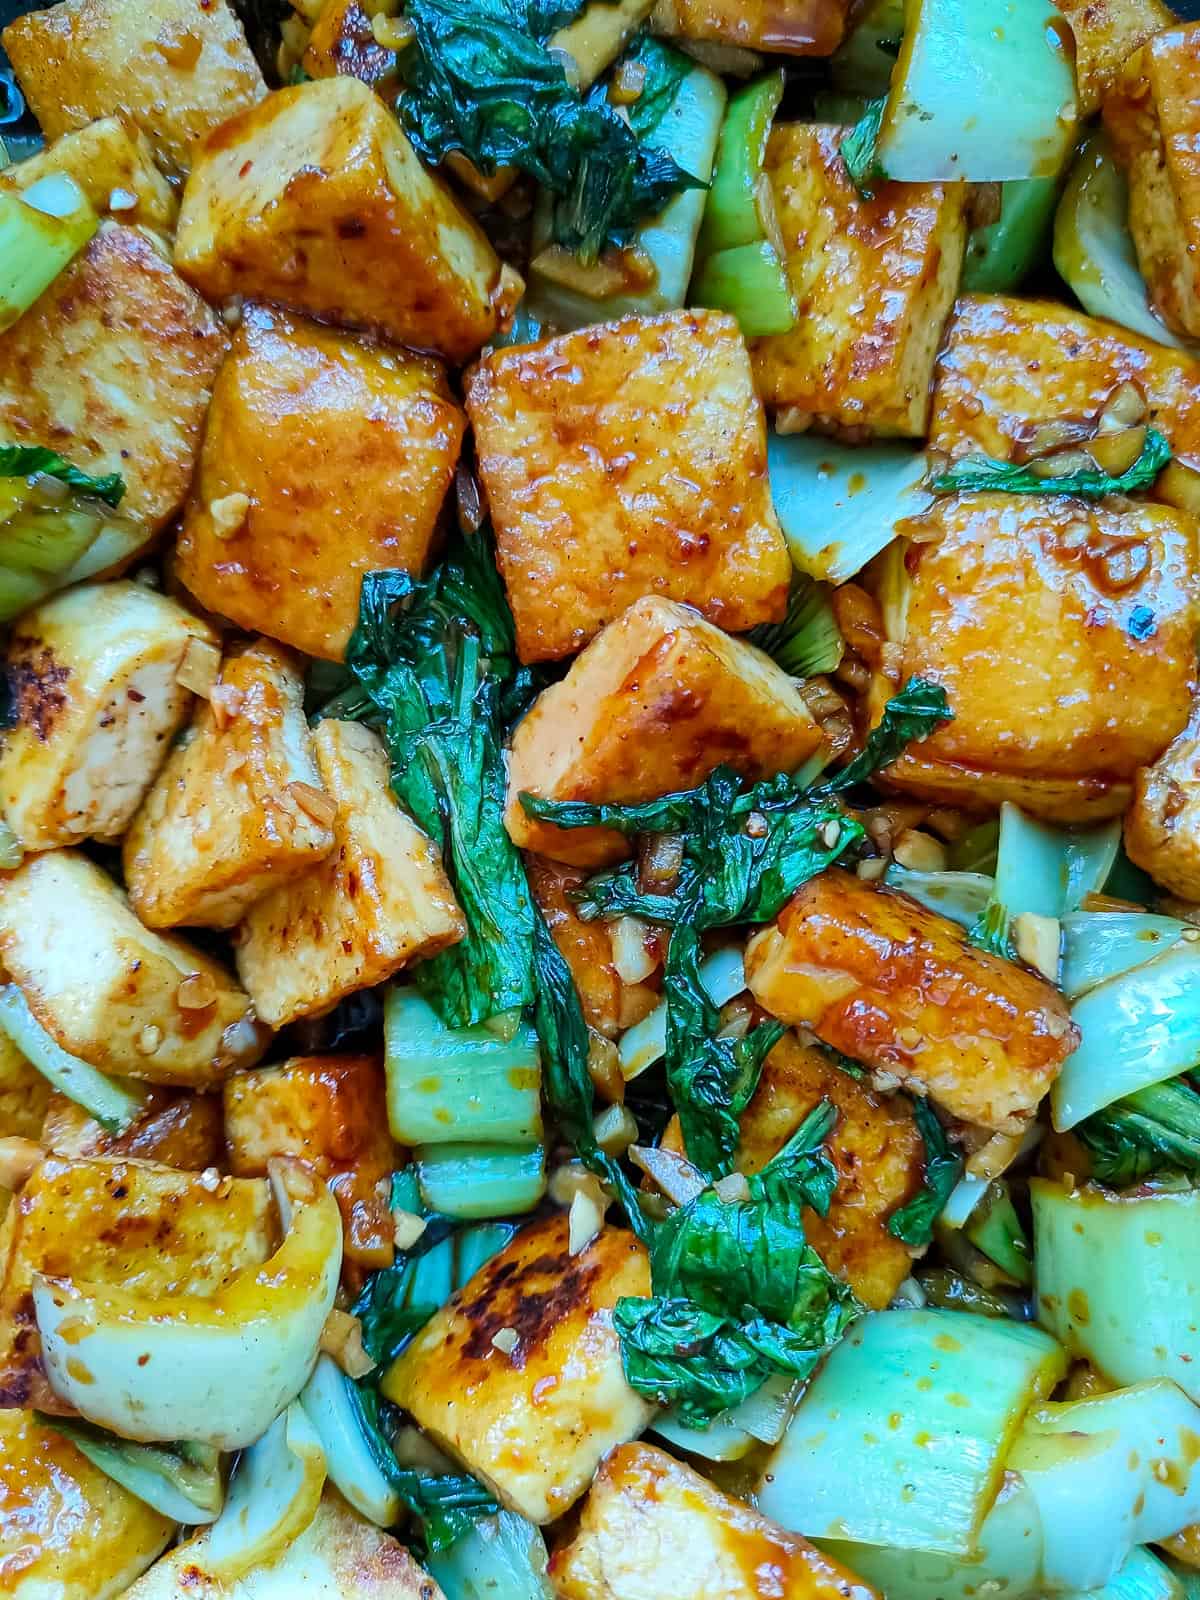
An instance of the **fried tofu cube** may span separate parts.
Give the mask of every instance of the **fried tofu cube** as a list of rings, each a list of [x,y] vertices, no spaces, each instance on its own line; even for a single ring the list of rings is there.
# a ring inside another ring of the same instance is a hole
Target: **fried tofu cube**
[[[676,1600],[685,1572],[687,1600],[761,1600],[765,1592],[795,1600],[879,1600],[872,1589],[802,1538],[786,1531],[662,1450],[638,1442],[619,1447],[606,1458],[589,1493],[574,1537],[554,1553],[549,1572],[559,1600]]]
[[[313,79],[342,75],[352,76],[382,93],[381,85],[396,78],[396,53],[381,46],[376,39],[372,27],[374,6],[369,10],[357,0],[326,0],[313,26],[302,60],[303,70]]]
[[[1058,10],[1064,14],[1074,35],[1079,112],[1085,118],[1094,114],[1107,99],[1127,58],[1157,32],[1172,25],[1175,16],[1162,0],[1053,0]]]
[[[109,1133],[78,1104],[56,1092],[50,1095],[39,1140],[48,1153],[66,1160],[122,1156],[141,1161],[155,1162],[184,1171],[202,1171],[225,1161],[221,1099],[216,1095],[153,1087],[147,1090],[147,1104],[128,1130],[120,1135]]]
[[[585,923],[570,895],[587,881],[588,871],[535,855],[526,856],[525,865],[531,893],[561,954],[570,968],[588,1025],[611,1039],[649,1014],[659,999],[656,987],[648,981],[625,981],[618,972],[614,959],[613,930],[602,919]],[[646,924],[647,965],[657,969],[665,953],[658,931]]]
[[[856,191],[839,154],[845,127],[794,123],[777,125],[768,144],[766,166],[784,242],[788,273],[801,311],[796,327],[789,333],[755,339],[751,345],[755,382],[766,404],[828,426],[889,436],[922,437],[926,431],[935,357],[958,286],[966,239],[964,184],[883,183],[869,200]]]
[[[186,511],[177,557],[179,578],[202,604],[248,629],[263,630],[308,654],[340,661],[358,616],[362,575],[379,567],[421,572],[429,556],[443,499],[453,478],[465,425],[438,362],[402,351],[390,350],[276,310],[248,308],[214,387],[194,493]],[[230,514],[230,504],[245,507],[240,520]]]
[[[1176,454],[1200,466],[1200,363],[1194,357],[1058,304],[996,296],[963,296],[957,301],[936,370],[930,445],[955,457],[976,451],[1006,461],[1041,423],[1060,420],[1094,420],[1120,385],[1133,382],[1146,398],[1150,420],[1168,437]]]
[[[67,134],[27,158],[0,170],[0,192],[20,193],[45,177],[55,174],[68,175],[79,185],[97,214],[114,213],[123,224],[147,226],[165,234],[173,230],[179,207],[175,190],[155,165],[150,144],[137,127],[116,117],[105,117]]]
[[[184,276],[212,300],[235,294],[281,302],[338,324],[372,327],[396,343],[436,352],[457,363],[475,354],[497,327],[501,271],[498,258],[478,225],[462,210],[442,181],[424,169],[392,113],[366,84],[348,76],[335,76],[275,91],[261,104],[234,116],[197,148],[180,213],[174,260]]]
[[[1027,969],[974,948],[956,924],[899,893],[871,886],[841,869],[831,869],[803,885],[773,923],[749,940],[745,956],[748,986],[761,1006],[789,1026],[806,1026],[829,1046],[930,1098],[954,1117],[997,1132],[1022,1133],[1079,1037],[1059,992]]]
[[[20,1137],[36,1141],[39,1137],[52,1093],[48,1080],[29,1063],[19,1049],[5,1034],[0,1036],[0,1137]]]
[[[655,30],[673,37],[755,51],[777,51],[795,55],[830,56],[842,41],[851,0],[659,0],[652,17]]]
[[[718,626],[734,633],[783,616],[791,568],[769,493],[764,412],[754,392],[746,346],[732,317],[712,311],[681,311],[593,326],[535,345],[496,350],[476,366],[467,383],[467,404],[497,537],[498,560],[514,615],[519,653],[523,661],[554,659],[575,653],[633,602],[649,594],[692,605]]]
[[[26,12],[4,30],[3,41],[22,89],[47,138],[54,139],[97,118],[121,114],[143,130],[166,171],[184,174],[189,168],[192,143],[265,95],[267,89],[235,11],[225,0],[62,0],[46,9]]]
[[[541,1525],[559,1517],[584,1493],[599,1463],[612,1447],[634,1438],[644,1429],[655,1409],[626,1384],[611,1310],[622,1296],[647,1296],[651,1290],[647,1253],[632,1234],[607,1227],[578,1255],[569,1254],[568,1218],[561,1214],[524,1228],[436,1313],[383,1378],[382,1391],[489,1487],[503,1505]],[[517,1343],[509,1354],[492,1342],[503,1329],[516,1332]]]
[[[68,1439],[24,1410],[4,1410],[0,1412],[0,1573],[5,1574],[5,1592],[15,1600],[36,1600],[42,1596],[60,1600],[115,1600],[169,1544],[175,1525],[93,1465]]]
[[[266,1035],[255,1023],[248,998],[222,966],[179,938],[143,928],[112,879],[81,853],[65,850],[29,858],[0,884],[0,959],[38,1022],[67,1051],[108,1074],[197,1089],[218,1084],[234,1067],[253,1064],[265,1049]]]
[[[381,983],[412,960],[431,956],[462,939],[466,927],[435,847],[402,810],[390,791],[388,758],[376,734],[358,724],[325,719],[315,728],[314,743],[321,780],[337,807],[334,852],[295,881],[268,894],[250,909],[237,950],[237,967],[261,1018],[273,1027],[330,1010],[346,994]]]
[[[1200,23],[1155,34],[1126,64],[1115,90],[1105,102],[1104,119],[1118,162],[1125,168],[1129,183],[1129,225],[1151,301],[1169,327],[1186,336],[1200,336],[1200,97],[1196,88],[1200,67]]]
[[[122,834],[167,756],[171,740],[187,716],[193,695],[177,680],[186,656],[196,645],[213,646],[212,630],[174,602],[137,583],[123,581],[68,589],[26,614],[13,626],[4,666],[16,720],[0,741],[0,802],[6,821],[27,850],[45,849],[91,837],[112,841]]]
[[[304,683],[297,663],[275,645],[260,641],[226,657],[210,698],[201,701],[190,734],[175,748],[133,822],[124,842],[124,875],[133,909],[149,928],[192,923],[228,929],[264,894],[295,879],[332,851],[334,803],[322,788],[304,710]]]
[[[1188,901],[1200,901],[1200,700],[1193,704],[1187,724],[1156,761],[1138,771],[1134,782],[1133,799],[1123,824],[1126,854],[1170,893]]]
[[[108,556],[108,566],[129,558],[181,508],[191,480],[212,383],[225,349],[227,335],[219,318],[172,269],[148,233],[105,221],[87,246],[16,323],[0,335],[0,437],[7,443],[49,446],[90,474],[119,472],[127,485],[119,515],[133,526],[134,538]],[[89,564],[85,576],[103,569]]]
[[[0,1408],[27,1406],[56,1413],[65,1409],[45,1378],[31,1292],[34,1274],[119,1286],[150,1296],[212,1296],[238,1272],[266,1261],[273,1247],[275,1223],[267,1182],[232,1178],[214,1186],[197,1173],[184,1173],[163,1165],[125,1159],[60,1160],[49,1156],[35,1169],[21,1193],[0,1280]]]
[[[517,845],[579,866],[607,866],[629,853],[628,839],[610,828],[563,829],[529,816],[520,801],[522,791],[559,800],[634,804],[698,785],[721,763],[754,780],[797,769],[823,746],[824,737],[805,700],[800,684],[758,649],[726,634],[688,607],[648,595],[606,626],[572,665],[564,679],[544,690],[515,731],[510,758],[506,827]]]
[[[1082,822],[1120,815],[1128,804],[1135,771],[1156,759],[1187,721],[1196,683],[1194,637],[1198,619],[1195,526],[1185,514],[1167,507],[1129,503],[1126,510],[1059,497],[986,494],[940,500],[924,522],[932,543],[895,547],[886,560],[894,564],[897,599],[882,608],[889,638],[896,649],[897,682],[917,675],[944,686],[953,717],[885,769],[888,784],[925,798],[977,807],[1008,800],[1050,821]],[[871,719],[877,722],[896,683],[878,673],[868,695]],[[880,571],[881,593],[893,585]]]
[[[307,1161],[328,1184],[342,1210],[347,1258],[371,1269],[391,1265],[394,1252],[394,1226],[389,1207],[389,1181],[396,1164],[396,1152],[388,1128],[385,1080],[379,1061],[367,1056],[294,1057],[283,1064],[231,1075],[224,1085],[225,1130],[231,1171],[240,1176],[266,1176],[268,1160],[277,1156],[297,1156]]]
[[[887,1231],[887,1220],[921,1188],[925,1162],[924,1144],[908,1102],[902,1097],[880,1094],[842,1069],[822,1050],[789,1031],[766,1059],[756,1091],[740,1118],[741,1138],[735,1166],[749,1175],[760,1172],[823,1100],[831,1101],[839,1115],[825,1146],[837,1170],[838,1184],[825,1218],[806,1209],[803,1222],[808,1239],[830,1270],[842,1277],[869,1309],[886,1309],[912,1268],[908,1247]],[[662,1135],[662,1146],[679,1154],[686,1153],[677,1117],[673,1117]]]
[[[295,1600],[302,1594],[306,1600],[446,1600],[441,1589],[396,1540],[353,1512],[332,1487],[327,1486],[313,1519],[274,1560],[254,1567],[245,1577],[232,1581],[218,1578],[208,1558],[208,1533],[204,1531],[173,1549],[123,1595],[122,1600]]]

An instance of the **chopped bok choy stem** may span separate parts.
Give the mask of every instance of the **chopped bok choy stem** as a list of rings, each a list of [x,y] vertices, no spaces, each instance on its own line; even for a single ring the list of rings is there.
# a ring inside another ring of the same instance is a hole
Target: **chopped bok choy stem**
[[[38,1022],[19,988],[9,985],[0,990],[0,1028],[33,1066],[59,1091],[84,1109],[110,1134],[120,1135],[131,1127],[147,1103],[145,1090],[129,1081],[111,1078],[65,1051]]]
[[[888,867],[883,880],[887,885],[903,892],[922,905],[956,922],[964,928],[971,928],[981,917],[993,893],[994,881],[990,876],[973,872],[909,870],[893,862]]]
[[[509,1243],[516,1231],[515,1226],[507,1223],[483,1223],[463,1230],[455,1236],[454,1289],[460,1289],[495,1255]]]
[[[355,1510],[379,1527],[392,1527],[400,1518],[404,1504],[381,1468],[363,1428],[361,1409],[355,1404],[352,1381],[328,1355],[321,1354],[300,1399],[322,1447],[330,1480]]]
[[[414,1152],[422,1197],[427,1206],[446,1216],[470,1220],[483,1220],[526,1213],[536,1207],[546,1190],[545,1155],[542,1146],[524,1149],[509,1146],[461,1143],[422,1147]]]
[[[1061,974],[1061,987],[1068,1000],[1075,1000],[1109,980],[1143,966],[1179,944],[1188,926],[1178,919],[1141,912],[1079,912],[1068,914],[1063,920],[1064,950]]]
[[[317,1511],[327,1474],[325,1453],[315,1428],[300,1401],[292,1401],[258,1440],[242,1453],[232,1476],[223,1511],[206,1536],[206,1566],[221,1583],[233,1583],[256,1567],[268,1564],[280,1556],[311,1522]]]
[[[542,1532],[532,1523],[512,1511],[501,1511],[496,1515],[479,1519],[446,1550],[428,1555],[425,1565],[448,1600],[553,1600],[554,1591],[547,1574],[548,1556]]]
[[[90,241],[100,222],[79,185],[64,172],[40,178],[19,195],[11,190],[0,193],[0,332],[12,326]]]
[[[781,668],[793,676],[803,678],[834,671],[842,660],[845,646],[833,611],[828,587],[798,573],[793,579],[786,616],[782,622],[761,624],[747,635],[748,641],[769,654]]]
[[[850,31],[831,59],[830,68],[835,87],[846,94],[871,97],[887,95],[905,28],[905,0],[868,0],[859,10]]]
[[[1003,1180],[992,1180],[978,1205],[974,1207],[964,1230],[966,1238],[1016,1285],[1026,1287],[1032,1282],[1032,1253],[1027,1236],[1015,1209],[1008,1186]]]
[[[962,290],[968,293],[987,294],[1012,293],[1044,257],[1046,241],[1054,221],[1060,186],[1056,176],[1012,180],[1000,186],[1000,216],[996,221],[974,227],[968,239],[962,278]]]
[[[225,1492],[217,1452],[209,1447],[184,1443],[176,1445],[139,1443],[127,1440],[82,1420],[63,1417],[45,1417],[40,1419],[70,1440],[82,1454],[109,1477],[139,1499],[172,1520],[185,1525],[211,1524],[221,1513]]]

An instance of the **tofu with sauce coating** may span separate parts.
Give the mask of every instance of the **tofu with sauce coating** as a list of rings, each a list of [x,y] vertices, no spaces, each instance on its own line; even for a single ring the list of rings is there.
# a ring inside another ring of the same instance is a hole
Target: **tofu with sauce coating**
[[[351,76],[334,76],[274,91],[265,101],[233,116],[197,148],[181,207],[174,259],[182,274],[212,300],[235,294],[280,302],[341,325],[372,327],[394,343],[432,350],[458,363],[475,354],[496,329],[501,297],[499,260],[479,226],[462,210],[442,181],[423,168],[392,113],[366,84]]]
[[[115,1600],[167,1547],[176,1526],[94,1466],[68,1439],[24,1410],[0,1410],[0,1573],[10,1600]]]
[[[1194,639],[1200,604],[1194,522],[1174,508],[1129,502],[1125,509],[1061,497],[993,493],[940,499],[920,525],[932,542],[894,545],[873,575],[894,660],[873,679],[867,704],[875,722],[898,685],[914,675],[944,686],[953,718],[907,750],[884,771],[887,785],[932,800],[978,808],[1007,799],[1052,822],[1082,822],[1120,815],[1127,806],[1136,769],[1156,759],[1187,720],[1196,683]]]
[[[429,557],[443,500],[453,478],[465,424],[438,362],[348,335],[272,308],[248,307],[214,387],[194,492],[187,508],[177,552],[179,578],[204,605],[248,629],[263,631],[308,654],[340,661],[358,617],[362,575],[379,567],[421,572]]]
[[[1134,383],[1146,400],[1149,420],[1167,436],[1176,454],[1200,465],[1200,362],[1196,358],[1060,304],[1000,296],[965,296],[958,299],[936,367],[930,447],[957,456],[979,451],[999,460],[1011,460],[1016,446],[1028,440],[1038,425],[1053,421],[1093,421],[1118,388]]]
[[[346,1259],[373,1269],[391,1265],[394,1253],[394,1228],[389,1207],[389,1181],[398,1160],[388,1127],[385,1082],[380,1062],[367,1056],[292,1057],[281,1064],[232,1075],[224,1085],[225,1132],[230,1170],[239,1176],[266,1176],[268,1161],[277,1156],[296,1156],[307,1162],[330,1187],[343,1213]]]
[[[709,311],[680,311],[592,326],[534,345],[500,349],[486,356],[467,379],[467,409],[474,427],[479,465],[496,531],[498,561],[514,615],[519,654],[527,662],[570,656],[635,601],[647,595],[687,603],[730,633],[783,616],[792,569],[769,495],[764,414],[754,389],[745,345],[733,317]]]
[[[839,149],[848,129],[838,125],[777,124],[768,143],[765,170],[774,196],[789,275],[801,314],[794,330],[752,341],[755,384],[767,405],[832,428],[887,436],[920,437],[926,433],[934,360],[957,289],[966,241],[965,184],[880,183],[871,199],[859,195],[846,170]]]
[[[380,93],[382,83],[396,78],[396,53],[381,46],[376,39],[372,27],[373,14],[378,14],[378,7],[369,0],[367,8],[356,0],[326,0],[313,26],[302,60],[303,70],[313,79],[342,75],[353,76]]]
[[[214,1185],[197,1173],[183,1173],[161,1164],[125,1159],[60,1160],[50,1156],[35,1169],[10,1213],[11,1231],[0,1238],[0,1407],[30,1407],[58,1414],[67,1409],[51,1389],[44,1373],[31,1292],[34,1273],[120,1287],[153,1297],[185,1294],[208,1298],[242,1269],[262,1264],[274,1248],[275,1218],[266,1181],[225,1178]]]
[[[1196,89],[1200,68],[1200,23],[1159,32],[1128,60],[1104,107],[1104,119],[1118,163],[1125,169],[1129,184],[1129,225],[1151,301],[1165,322],[1180,335],[1200,337],[1200,97]]]
[[[194,924],[223,928],[234,926],[257,899],[301,875],[333,850],[335,805],[322,786],[304,710],[304,686],[298,662],[266,640],[227,655],[210,698],[201,699],[191,730],[173,751],[129,829],[124,842],[124,871],[132,907],[149,928]]]
[[[0,1137],[21,1137],[35,1141],[39,1139],[46,1111],[51,1099],[51,1087],[48,1080],[29,1063],[7,1034],[0,1034]]]
[[[124,1156],[141,1161],[152,1161],[184,1171],[199,1171],[225,1163],[221,1100],[217,1095],[153,1087],[147,1089],[145,1108],[123,1134],[110,1134],[78,1104],[56,1091],[50,1095],[39,1139],[47,1153],[66,1160]]]
[[[1200,701],[1194,702],[1187,724],[1156,761],[1138,771],[1134,783],[1132,804],[1125,816],[1124,845],[1131,860],[1171,893],[1187,901],[1200,901]]]
[[[687,1573],[687,1600],[767,1600],[768,1595],[794,1600],[880,1600],[875,1591],[798,1535],[791,1534],[658,1448],[637,1443],[620,1446],[606,1457],[585,1502],[577,1533],[551,1557],[550,1576],[560,1600],[676,1600],[681,1574]]]
[[[337,806],[334,852],[297,879],[257,901],[248,914],[237,949],[237,967],[261,1018],[273,1027],[330,1010],[344,995],[382,982],[412,960],[433,955],[463,938],[465,924],[435,847],[402,810],[390,791],[388,758],[376,734],[359,724],[325,719],[313,733],[320,780]]]
[[[179,938],[144,928],[111,878],[81,853],[64,850],[28,858],[0,883],[0,959],[41,1027],[69,1053],[110,1074],[177,1086],[205,1088],[219,1083],[235,1066],[253,1064],[266,1048],[266,1034],[254,1021],[248,996],[219,964]]]
[[[824,746],[824,734],[807,706],[800,684],[757,648],[729,636],[690,607],[649,596],[638,601],[601,631],[572,665],[565,678],[544,690],[517,728],[512,741],[506,825],[515,844],[576,865],[598,867],[629,854],[629,840],[611,828],[564,829],[529,816],[518,797],[526,791],[547,799],[634,804],[697,785],[722,763],[753,780],[795,770]]]
[[[1053,0],[1068,21],[1076,43],[1075,60],[1080,116],[1089,117],[1101,107],[1111,92],[1128,57],[1157,32],[1172,25],[1174,14],[1162,0]]]
[[[226,332],[219,318],[173,269],[151,234],[105,220],[90,242],[17,322],[0,335],[0,436],[6,443],[48,446],[91,475],[119,471],[127,487],[117,514],[132,526],[132,538],[114,544],[103,534],[85,558],[88,576],[130,559],[181,507],[191,481],[213,378],[226,349]]]
[[[266,87],[235,11],[225,0],[62,0],[57,4],[21,15],[5,29],[2,38],[22,89],[47,139],[54,139],[97,118],[117,114],[127,117],[147,135],[164,170],[175,174],[188,171],[193,142],[266,94]]]
[[[839,1117],[824,1145],[837,1168],[838,1184],[825,1218],[806,1209],[803,1223],[809,1240],[829,1269],[845,1280],[868,1309],[886,1309],[911,1270],[912,1258],[906,1246],[886,1230],[889,1217],[921,1188],[925,1165],[924,1144],[907,1099],[879,1093],[835,1063],[828,1054],[789,1031],[766,1059],[756,1092],[740,1116],[741,1136],[735,1167],[749,1175],[760,1172],[824,1099],[834,1104]],[[681,1154],[684,1148],[677,1117],[672,1119],[663,1134],[662,1145]]]
[[[803,885],[773,923],[749,940],[745,956],[748,986],[759,1004],[786,1024],[807,1027],[825,1043],[933,1101],[953,1117],[1002,1133],[1022,1133],[1079,1037],[1059,992],[1027,969],[974,948],[957,924],[891,890],[877,888],[836,867]]]
[[[0,192],[20,193],[47,176],[61,173],[74,179],[98,215],[113,213],[122,224],[146,226],[164,234],[172,231],[178,211],[178,199],[174,189],[154,163],[152,148],[143,133],[133,124],[114,116],[101,118],[63,136],[28,157],[0,170]]]
[[[135,583],[122,581],[68,589],[18,619],[9,638],[4,664],[15,721],[0,739],[0,804],[6,821],[27,850],[42,850],[92,837],[114,841],[124,832],[168,754],[170,742],[188,714],[193,697],[179,680],[183,665],[198,648],[214,649],[215,638],[208,626],[171,600]]]
[[[691,41],[723,45],[753,51],[777,51],[794,55],[829,56],[841,44],[851,0],[659,0],[652,18],[655,31]]]
[[[383,1394],[407,1410],[437,1443],[487,1484],[502,1504],[541,1525],[559,1517],[585,1492],[600,1461],[613,1448],[643,1431],[655,1409],[626,1384],[611,1310],[622,1296],[647,1296],[651,1290],[647,1253],[633,1235],[607,1226],[579,1255],[568,1253],[568,1218],[561,1214],[524,1228],[431,1319],[383,1378]],[[510,1353],[492,1341],[507,1331],[517,1336]]]

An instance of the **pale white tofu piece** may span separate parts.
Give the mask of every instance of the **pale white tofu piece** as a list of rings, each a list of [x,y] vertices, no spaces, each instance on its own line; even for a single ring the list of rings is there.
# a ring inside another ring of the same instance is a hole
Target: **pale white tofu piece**
[[[396,1540],[355,1514],[334,1490],[327,1488],[313,1520],[276,1562],[256,1568],[235,1582],[223,1582],[212,1574],[206,1558],[207,1535],[203,1533],[175,1548],[128,1590],[123,1600],[301,1600],[395,1600],[446,1600],[441,1589]]]
[[[20,193],[49,174],[68,175],[79,185],[97,214],[111,213],[127,225],[142,225],[166,234],[173,229],[178,210],[178,198],[175,190],[155,165],[150,144],[136,126],[117,117],[104,117],[66,134],[25,159],[0,170],[0,191]]]
[[[93,837],[109,841],[121,837],[167,756],[171,742],[187,716],[194,697],[177,679],[188,651],[216,644],[211,628],[176,603],[134,582],[121,581],[69,589],[24,615],[14,626],[4,660],[16,720],[0,741],[0,810],[26,850],[43,850]]]
[[[124,1288],[151,1297],[183,1295],[210,1297],[240,1271],[266,1261],[275,1246],[276,1218],[266,1180],[226,1178],[215,1185],[201,1174],[128,1158],[65,1160],[49,1157],[36,1168],[22,1191],[0,1264],[0,1408],[31,1407],[55,1413],[70,1409],[54,1394],[45,1375],[31,1292],[34,1273]]]
[[[436,848],[400,807],[390,791],[388,758],[378,737],[362,725],[326,718],[313,733],[320,780],[337,805],[334,852],[290,884],[268,894],[249,910],[237,949],[238,970],[260,1017],[273,1027],[330,1010],[344,995],[382,982],[412,960],[433,955],[464,937],[465,925]]]
[[[434,1316],[383,1378],[383,1391],[490,1488],[502,1504],[540,1524],[560,1517],[585,1491],[608,1450],[641,1434],[656,1409],[626,1384],[611,1310],[622,1296],[644,1297],[650,1293],[649,1260],[633,1234],[607,1227],[580,1253],[570,1255],[567,1216],[561,1214],[523,1229]],[[496,1346],[492,1338],[507,1328],[518,1336],[511,1353]]]
[[[113,1600],[150,1565],[171,1540],[174,1524],[123,1488],[85,1458],[69,1440],[25,1410],[0,1410],[0,1583],[7,1600]]]
[[[254,1020],[249,998],[223,967],[181,939],[144,928],[109,875],[80,853],[65,850],[29,858],[0,884],[0,958],[40,1025],[69,1053],[110,1074],[193,1088],[217,1085],[234,1067],[251,1065],[265,1050],[266,1033]]]
[[[88,245],[15,324],[0,335],[0,439],[7,443],[49,446],[90,474],[120,472],[127,488],[118,513],[133,529],[126,542],[100,539],[79,565],[77,576],[93,576],[131,558],[181,507],[191,482],[213,379],[229,342],[220,318],[173,269],[155,235],[105,220]]]
[[[283,303],[341,325],[375,327],[395,343],[437,352],[458,363],[475,354],[497,327],[501,297],[501,264],[485,235],[439,178],[424,169],[392,113],[367,85],[351,76],[334,76],[282,89],[228,121],[197,148],[182,204],[175,253],[178,270],[211,299],[237,294]]]
[[[200,701],[192,728],[172,753],[132,824],[124,842],[124,871],[132,907],[148,927],[166,927],[183,924],[230,928],[266,893],[293,880],[332,850],[334,804],[322,787],[303,707],[304,687],[298,663],[282,648],[264,640],[226,657],[210,698]]]
[[[678,1600],[685,1572],[687,1600],[763,1600],[768,1594],[790,1600],[880,1600],[873,1589],[799,1536],[780,1527],[660,1449],[639,1442],[615,1449],[605,1460],[591,1488],[574,1538],[554,1552],[549,1571],[559,1600]]]
[[[266,86],[234,9],[226,0],[62,0],[57,4],[21,15],[4,30],[3,41],[23,90],[46,136],[53,139],[98,117],[123,113],[146,133],[166,171],[187,172],[192,142],[266,94]]]

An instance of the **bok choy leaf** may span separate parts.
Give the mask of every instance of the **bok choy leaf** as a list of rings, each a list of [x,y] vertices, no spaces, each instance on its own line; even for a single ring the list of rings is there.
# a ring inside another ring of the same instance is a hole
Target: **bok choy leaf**
[[[1131,1187],[1158,1173],[1178,1173],[1193,1178],[1200,1175],[1200,1096],[1186,1079],[1151,1085],[1109,1106],[1076,1126],[1075,1132],[1090,1155],[1092,1175],[1105,1184],[1120,1188]]]
[[[962,1173],[963,1163],[961,1156],[952,1151],[941,1123],[926,1098],[918,1097],[913,1102],[914,1119],[924,1142],[925,1156],[922,1186],[916,1195],[888,1218],[887,1231],[912,1248],[919,1249],[929,1245],[933,1235],[933,1227]]]
[[[1054,477],[1040,475],[1035,469],[1036,464],[1025,465],[995,460],[983,455],[966,455],[929,481],[931,490],[937,494],[997,492],[1071,496],[1096,499],[1112,495],[1130,494],[1149,488],[1172,457],[1171,444],[1159,430],[1149,426],[1139,458],[1120,475],[1114,476],[1097,467]]]

